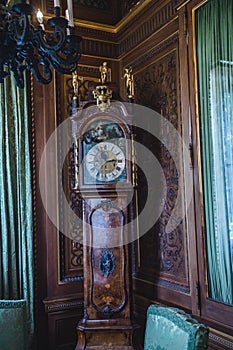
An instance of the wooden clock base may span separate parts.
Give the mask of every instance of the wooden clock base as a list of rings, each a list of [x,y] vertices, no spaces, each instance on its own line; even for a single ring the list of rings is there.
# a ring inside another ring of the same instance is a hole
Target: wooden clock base
[[[78,342],[75,350],[110,350],[134,350],[132,343],[132,336],[134,329],[130,322],[126,322],[120,325],[116,324],[118,320],[106,320],[98,322],[92,321],[82,321],[78,324],[77,328],[78,334]]]

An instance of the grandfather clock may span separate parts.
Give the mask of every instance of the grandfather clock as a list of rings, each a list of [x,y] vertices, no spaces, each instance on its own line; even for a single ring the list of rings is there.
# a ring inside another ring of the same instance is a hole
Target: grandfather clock
[[[112,349],[126,350],[133,349],[132,338],[134,327],[131,320],[131,292],[130,252],[129,247],[133,233],[131,222],[133,214],[132,202],[133,190],[132,175],[133,171],[132,154],[132,130],[131,126],[132,118],[124,104],[118,101],[109,104],[110,89],[105,85],[96,86],[95,94],[100,95],[97,105],[91,105],[72,118],[72,130],[76,137],[78,148],[78,172],[76,188],[82,199],[83,221],[84,280],[84,317],[77,325],[78,338],[76,350],[93,349],[97,350]]]

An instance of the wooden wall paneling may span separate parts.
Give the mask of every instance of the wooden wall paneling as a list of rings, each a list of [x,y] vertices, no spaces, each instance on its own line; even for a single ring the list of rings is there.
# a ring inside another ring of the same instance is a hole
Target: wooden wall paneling
[[[184,182],[186,197],[191,194],[191,199],[189,203],[185,202],[186,208],[185,207],[186,215],[186,227],[188,243],[188,253],[190,272],[190,292],[192,303],[192,311],[193,315],[200,316],[199,284],[197,247],[196,227],[194,209],[195,204],[194,200],[193,173],[193,157],[192,126],[192,122],[190,106],[190,100],[189,83],[190,75],[189,73],[188,56],[189,34],[187,12],[186,6],[181,6],[178,11],[179,13],[179,45],[180,77],[181,101],[182,134],[182,136],[185,147],[189,154],[190,159],[186,159],[189,163],[188,175],[184,174],[185,184]],[[189,177],[192,182],[186,182]]]
[[[34,119],[35,147],[35,168],[34,183],[35,193],[34,197],[35,217],[35,274],[36,298],[35,302],[36,308],[36,322],[38,347],[54,349],[51,346],[55,340],[57,329],[51,332],[53,323],[55,318],[63,317],[62,314],[66,313],[66,326],[69,321],[69,311],[75,303],[79,305],[79,309],[82,310],[79,304],[83,305],[82,282],[82,278],[74,279],[72,275],[77,266],[73,266],[72,262],[76,258],[77,247],[71,244],[66,250],[59,246],[59,233],[57,228],[53,225],[48,216],[41,200],[40,193],[39,178],[40,160],[45,146],[50,136],[55,129],[57,125],[58,110],[62,109],[56,92],[56,79],[54,75],[52,84],[45,86],[33,82],[32,91],[34,100],[33,107]],[[45,190],[48,196],[54,195],[55,202],[59,204],[58,195],[58,190],[54,182],[54,188],[49,191]],[[62,260],[66,261],[66,277],[62,282],[60,271],[60,263]],[[77,315],[77,323],[79,317],[81,318],[81,310]],[[44,185],[46,189],[47,184],[46,174]],[[62,299],[62,308],[58,307],[61,303]],[[53,303],[53,308],[51,313],[51,306]],[[72,316],[70,320],[72,326]],[[78,269],[80,273],[80,265]]]
[[[195,41],[194,22],[195,19],[194,14],[195,13],[194,9],[204,3],[199,1],[192,1],[187,8],[187,13],[189,36],[189,45],[188,49],[189,57],[189,67],[190,75],[189,73],[190,95],[190,108],[192,120],[192,127],[193,157],[194,172],[195,206],[196,232],[197,236],[198,252],[199,267],[200,281],[200,294],[201,300],[205,300],[207,291],[206,292],[207,282],[206,268],[205,255],[205,244],[203,220],[203,211],[202,185],[200,177],[201,177],[200,170],[201,172],[200,163],[200,140],[198,135],[199,123],[199,116],[197,100],[198,98],[198,92],[196,71],[196,51],[195,47],[196,43]],[[201,305],[201,316],[203,313],[206,306]]]
[[[127,50],[122,45],[121,68],[132,65],[135,79],[136,102],[154,109],[160,113],[170,121],[182,135],[184,128],[186,134],[188,125],[187,114],[189,97],[188,90],[185,90],[188,84],[187,66],[186,42],[184,37],[185,18],[183,13],[178,16],[174,8],[167,12],[161,4],[161,13],[156,9],[153,13],[153,17],[163,21],[165,12],[170,21],[160,22],[151,21],[157,30],[150,32],[153,26],[147,25],[145,30],[139,30],[140,34],[136,41],[139,45],[131,46],[135,39],[121,41],[127,43]],[[194,283],[190,276],[194,274],[190,267],[190,262],[189,249],[193,241],[189,237],[186,217],[173,235],[167,236],[163,231],[167,213],[164,212],[160,221],[153,229],[140,239],[140,257],[141,263],[140,267],[136,267],[136,272],[133,279],[135,316],[143,327],[147,306],[152,302],[160,302],[166,304],[175,305],[187,310],[192,310],[193,306],[191,297],[194,287]],[[175,171],[171,160],[162,165],[166,175],[167,181],[170,181],[171,174]],[[173,200],[168,193],[167,204],[172,207],[172,201],[176,199],[177,181],[174,177],[174,182],[169,192],[174,194]],[[148,135],[144,136],[140,135],[142,143],[150,147],[156,141],[148,139]],[[160,151],[157,155],[163,164],[167,150],[160,146]],[[141,197],[144,190],[143,183],[140,184],[139,202],[145,200]],[[173,241],[179,242],[176,248],[171,248]],[[175,3],[166,3],[167,9]],[[124,86],[120,87],[124,94]],[[140,41],[140,35],[145,39]],[[182,157],[180,157],[180,166],[182,163]],[[130,39],[130,32],[127,33]],[[184,35],[181,40],[180,35]],[[183,150],[179,150],[181,155]]]
[[[48,267],[51,262],[51,257],[54,253],[54,250],[51,250],[51,255],[48,254],[48,238],[47,233],[50,232],[56,237],[56,231],[47,216],[40,196],[39,177],[40,159],[49,136],[54,128],[55,119],[54,98],[53,84],[46,86],[42,86],[33,80],[32,81],[32,89],[31,94],[33,97],[35,145],[35,160],[34,187],[34,208],[35,214],[34,218],[35,222],[35,291],[35,312],[36,327],[38,338],[38,344],[42,346],[46,346],[46,339],[48,338],[47,325],[47,318],[45,315],[43,304],[43,299],[48,295],[49,281],[49,271]]]
[[[119,40],[119,57],[123,58],[127,52],[131,54],[132,50],[138,49],[139,45],[142,44],[144,48],[148,41],[153,45],[152,35],[161,31],[164,31],[164,28],[177,16],[174,4],[176,2],[174,1],[167,0],[163,1],[160,0],[155,3],[151,2],[148,6],[143,9],[137,17],[133,18],[129,25],[121,29],[118,34]],[[137,56],[137,58],[141,56],[140,51]]]
[[[169,236],[165,234],[164,227],[165,227],[168,213],[167,210],[162,213],[160,221],[151,233],[151,240],[147,234],[141,240],[145,244],[144,252],[141,250],[141,258],[143,262],[141,269],[142,274],[154,279],[156,274],[159,278],[160,282],[169,286],[169,283],[180,284],[175,288],[189,294],[189,277],[188,272],[185,222],[182,223],[173,234]],[[166,53],[162,52],[155,60],[153,64],[144,68],[139,72],[135,74],[139,98],[136,94],[136,99],[139,103],[150,107],[158,111],[166,118],[181,132],[181,123],[179,109],[179,74],[178,43],[175,43]],[[173,174],[173,184],[169,185],[167,194],[166,205],[170,213],[176,199],[176,193],[178,189],[178,180],[172,159],[167,158],[168,154],[163,145],[160,145],[159,158],[166,178],[171,184],[171,174]],[[154,238],[155,231],[160,236],[154,243],[154,253],[160,245],[160,255],[158,255],[158,261],[153,263],[153,254],[151,250]],[[178,150],[181,154],[183,150]],[[151,251],[151,255],[147,252]]]
[[[48,313],[49,327],[49,334],[54,334],[54,336],[50,337],[50,341],[49,348],[58,350],[59,349],[67,350],[74,349],[77,340],[76,331],[77,319],[81,319],[83,315],[83,305],[80,305],[80,308],[77,308],[78,304],[77,306],[68,310],[63,310],[52,312],[52,311]]]
[[[116,56],[118,47],[117,43],[109,43],[99,40],[93,39],[89,39],[85,38],[82,34],[82,32],[80,29],[80,34],[85,40],[82,41],[81,46],[83,54],[86,55],[97,57],[103,57],[103,59],[114,59]]]
[[[39,235],[38,232],[44,232],[45,222],[45,218],[42,214],[44,209],[42,202],[38,198],[40,199],[40,195],[38,183],[39,163],[40,155],[43,149],[43,133],[41,129],[41,123],[43,126],[44,117],[34,119],[36,115],[41,115],[40,109],[38,113],[38,107],[40,104],[35,103],[35,99],[34,80],[31,73],[30,90],[30,102],[31,124],[32,170],[33,200],[34,246],[34,281],[35,303],[35,322],[36,334],[46,334],[47,322],[41,301],[46,293],[46,260],[45,256],[46,248],[46,239],[45,235]],[[41,98],[42,92],[38,88],[37,95],[37,103]],[[41,220],[38,220],[39,214]],[[43,251],[43,254],[39,253]]]
[[[82,234],[80,227],[73,227],[72,222],[69,221],[69,213],[66,212],[66,208],[64,205],[64,195],[69,204],[71,204],[70,198],[70,178],[74,169],[74,165],[73,152],[70,150],[67,155],[64,164],[62,164],[61,156],[58,150],[58,167],[62,168],[62,173],[61,178],[57,180],[60,185],[58,189],[59,197],[59,218],[62,225],[64,226],[67,233],[66,236],[62,233],[59,234],[59,243],[58,247],[59,255],[58,263],[59,267],[59,277],[60,283],[67,284],[74,282],[77,282],[76,289],[76,293],[82,292],[83,284],[83,257],[82,246],[79,241],[74,241],[70,238],[74,235]],[[57,100],[59,101],[58,106],[58,124],[60,124],[64,121],[67,121],[72,112],[72,99],[74,95],[72,81],[72,75],[59,76],[57,78]],[[78,197],[74,199],[74,209],[76,214],[80,216],[80,202]],[[70,134],[66,136],[70,139]]]

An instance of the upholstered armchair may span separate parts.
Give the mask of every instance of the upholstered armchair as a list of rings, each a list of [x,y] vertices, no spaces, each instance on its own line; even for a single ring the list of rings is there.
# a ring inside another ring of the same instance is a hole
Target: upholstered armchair
[[[25,350],[28,348],[27,343],[27,335],[26,326],[27,322],[26,317],[26,300],[0,300],[0,350]]]
[[[150,305],[147,311],[146,329],[144,343],[144,350],[203,350],[208,348],[208,327],[200,323],[182,310],[175,308],[154,305]]]

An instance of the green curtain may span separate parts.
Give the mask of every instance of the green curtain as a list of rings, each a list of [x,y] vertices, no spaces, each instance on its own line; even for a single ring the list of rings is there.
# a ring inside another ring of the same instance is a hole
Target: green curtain
[[[5,300],[11,300],[26,299],[27,303],[27,323],[30,342],[32,342],[32,338],[34,329],[33,312],[33,300],[34,296],[33,279],[33,235],[32,194],[30,172],[30,155],[28,129],[28,121],[27,98],[26,89],[17,89],[13,76],[5,79],[4,84],[0,84],[0,207],[1,211],[0,224],[0,299]]]
[[[209,297],[228,304],[233,304],[233,187],[233,0],[210,0],[203,6],[197,10],[196,19],[197,57],[199,90],[200,117],[204,195],[207,251]]]

